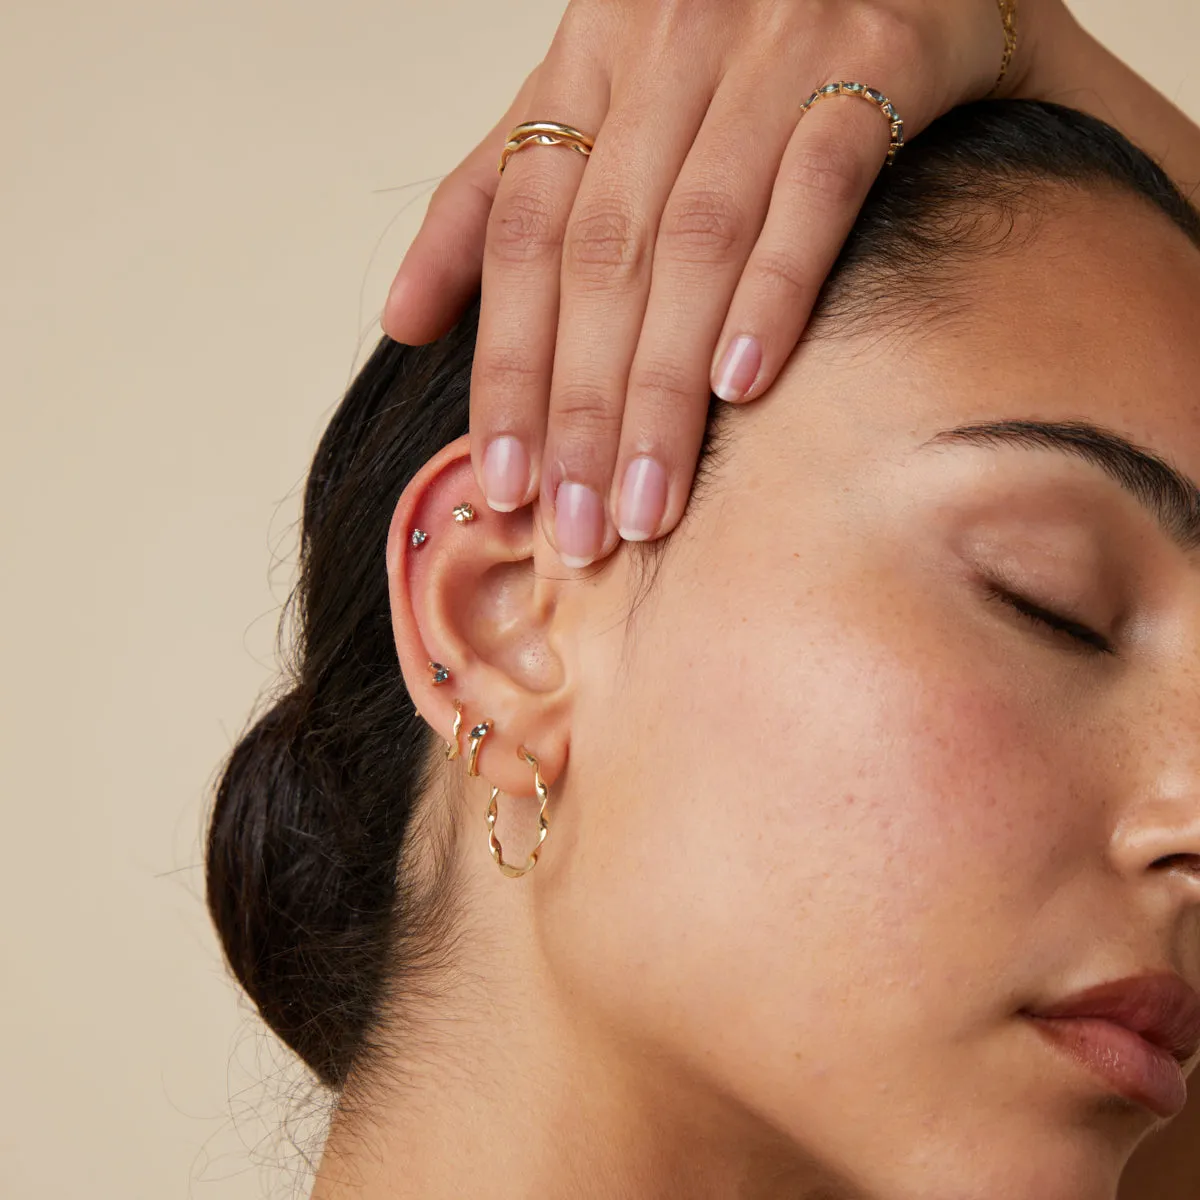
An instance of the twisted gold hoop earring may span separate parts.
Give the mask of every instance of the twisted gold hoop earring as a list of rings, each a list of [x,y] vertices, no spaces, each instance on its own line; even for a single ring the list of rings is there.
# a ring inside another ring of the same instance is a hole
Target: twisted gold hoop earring
[[[452,730],[452,741],[446,743],[446,756],[448,760],[458,758],[460,754],[459,735],[463,720],[462,702],[455,698],[454,705],[456,714]]]
[[[538,760],[523,746],[519,746],[516,754],[534,769],[534,788],[540,802],[538,841],[523,867],[516,867],[503,861],[502,847],[494,833],[494,827],[498,812],[497,804],[498,788],[492,788],[487,817],[489,849],[501,872],[508,877],[519,877],[529,872],[536,864],[540,850],[548,831],[548,823],[544,815],[549,796],[548,789],[540,774]]]

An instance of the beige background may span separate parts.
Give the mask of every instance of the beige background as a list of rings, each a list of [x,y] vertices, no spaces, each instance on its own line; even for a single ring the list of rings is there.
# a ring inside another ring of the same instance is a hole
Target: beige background
[[[497,0],[180,1],[43,0],[5,7],[0,36],[0,507],[3,523],[0,917],[0,1027],[4,1041],[0,1120],[0,1194],[18,1200],[203,1197],[226,1200],[308,1194],[302,1150],[319,1151],[320,1111],[284,1130],[284,1112],[297,1111],[303,1079],[228,983],[203,906],[200,836],[214,771],[271,671],[274,624],[291,579],[299,485],[323,424],[376,332],[379,307],[433,185],[496,119],[553,34],[559,0]],[[1075,0],[1083,21],[1159,87],[1200,118],[1200,3],[1194,0]]]

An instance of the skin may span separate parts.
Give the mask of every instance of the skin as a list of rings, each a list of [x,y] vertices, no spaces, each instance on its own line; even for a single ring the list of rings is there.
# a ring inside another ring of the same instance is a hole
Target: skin
[[[465,438],[432,458],[398,501],[387,554],[398,657],[418,709],[447,738],[459,695],[469,724],[491,716],[475,779],[440,759],[431,811],[454,826],[461,904],[457,940],[427,1000],[414,999],[368,1113],[335,1116],[313,1200],[522,1196],[849,1200],[1112,1200],[1135,1149],[1164,1124],[1046,1046],[1019,1010],[1112,978],[1167,968],[1200,986],[1200,549],[1179,546],[1141,504],[1096,465],[1053,449],[926,443],[942,430],[974,421],[1088,421],[1120,434],[1200,480],[1200,253],[1159,214],[1123,194],[1056,194],[1029,240],[973,264],[970,312],[803,343],[763,402],[737,410],[708,489],[672,539],[653,589],[626,619],[641,575],[628,549],[587,571],[564,570],[529,510],[495,515],[479,503]],[[497,835],[514,862],[535,842],[537,809],[518,743],[537,753],[551,792],[548,838],[531,875],[505,879],[483,847],[489,786],[502,789]],[[987,592],[995,579],[1108,638],[1109,655],[1021,614]],[[449,510],[464,498],[477,504],[477,522],[455,526]],[[429,684],[428,658],[451,665],[451,687]],[[405,535],[417,523],[431,535],[415,554]]]

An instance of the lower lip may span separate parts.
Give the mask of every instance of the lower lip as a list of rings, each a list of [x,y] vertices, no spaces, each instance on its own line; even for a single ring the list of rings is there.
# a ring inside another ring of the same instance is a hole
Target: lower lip
[[[1093,1018],[1046,1018],[1031,1016],[1032,1022],[1047,1039],[1106,1081],[1121,1095],[1146,1107],[1160,1117],[1173,1118],[1185,1108],[1188,1099],[1187,1082],[1181,1066],[1175,1058],[1130,1030],[1105,1020]]]

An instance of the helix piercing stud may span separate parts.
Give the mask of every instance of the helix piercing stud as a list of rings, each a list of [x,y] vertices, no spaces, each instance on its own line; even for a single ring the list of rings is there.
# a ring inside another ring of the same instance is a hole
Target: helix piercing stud
[[[446,667],[439,663],[430,661],[428,667],[432,674],[432,682],[434,686],[443,684],[449,680],[450,676],[450,671]]]
[[[453,512],[453,518],[457,523],[464,524],[474,520],[476,516],[473,506],[468,502],[464,502],[454,507]]]
[[[423,530],[418,528],[414,528],[411,533],[410,538],[411,545],[415,548],[419,547],[427,540],[428,534]]]

